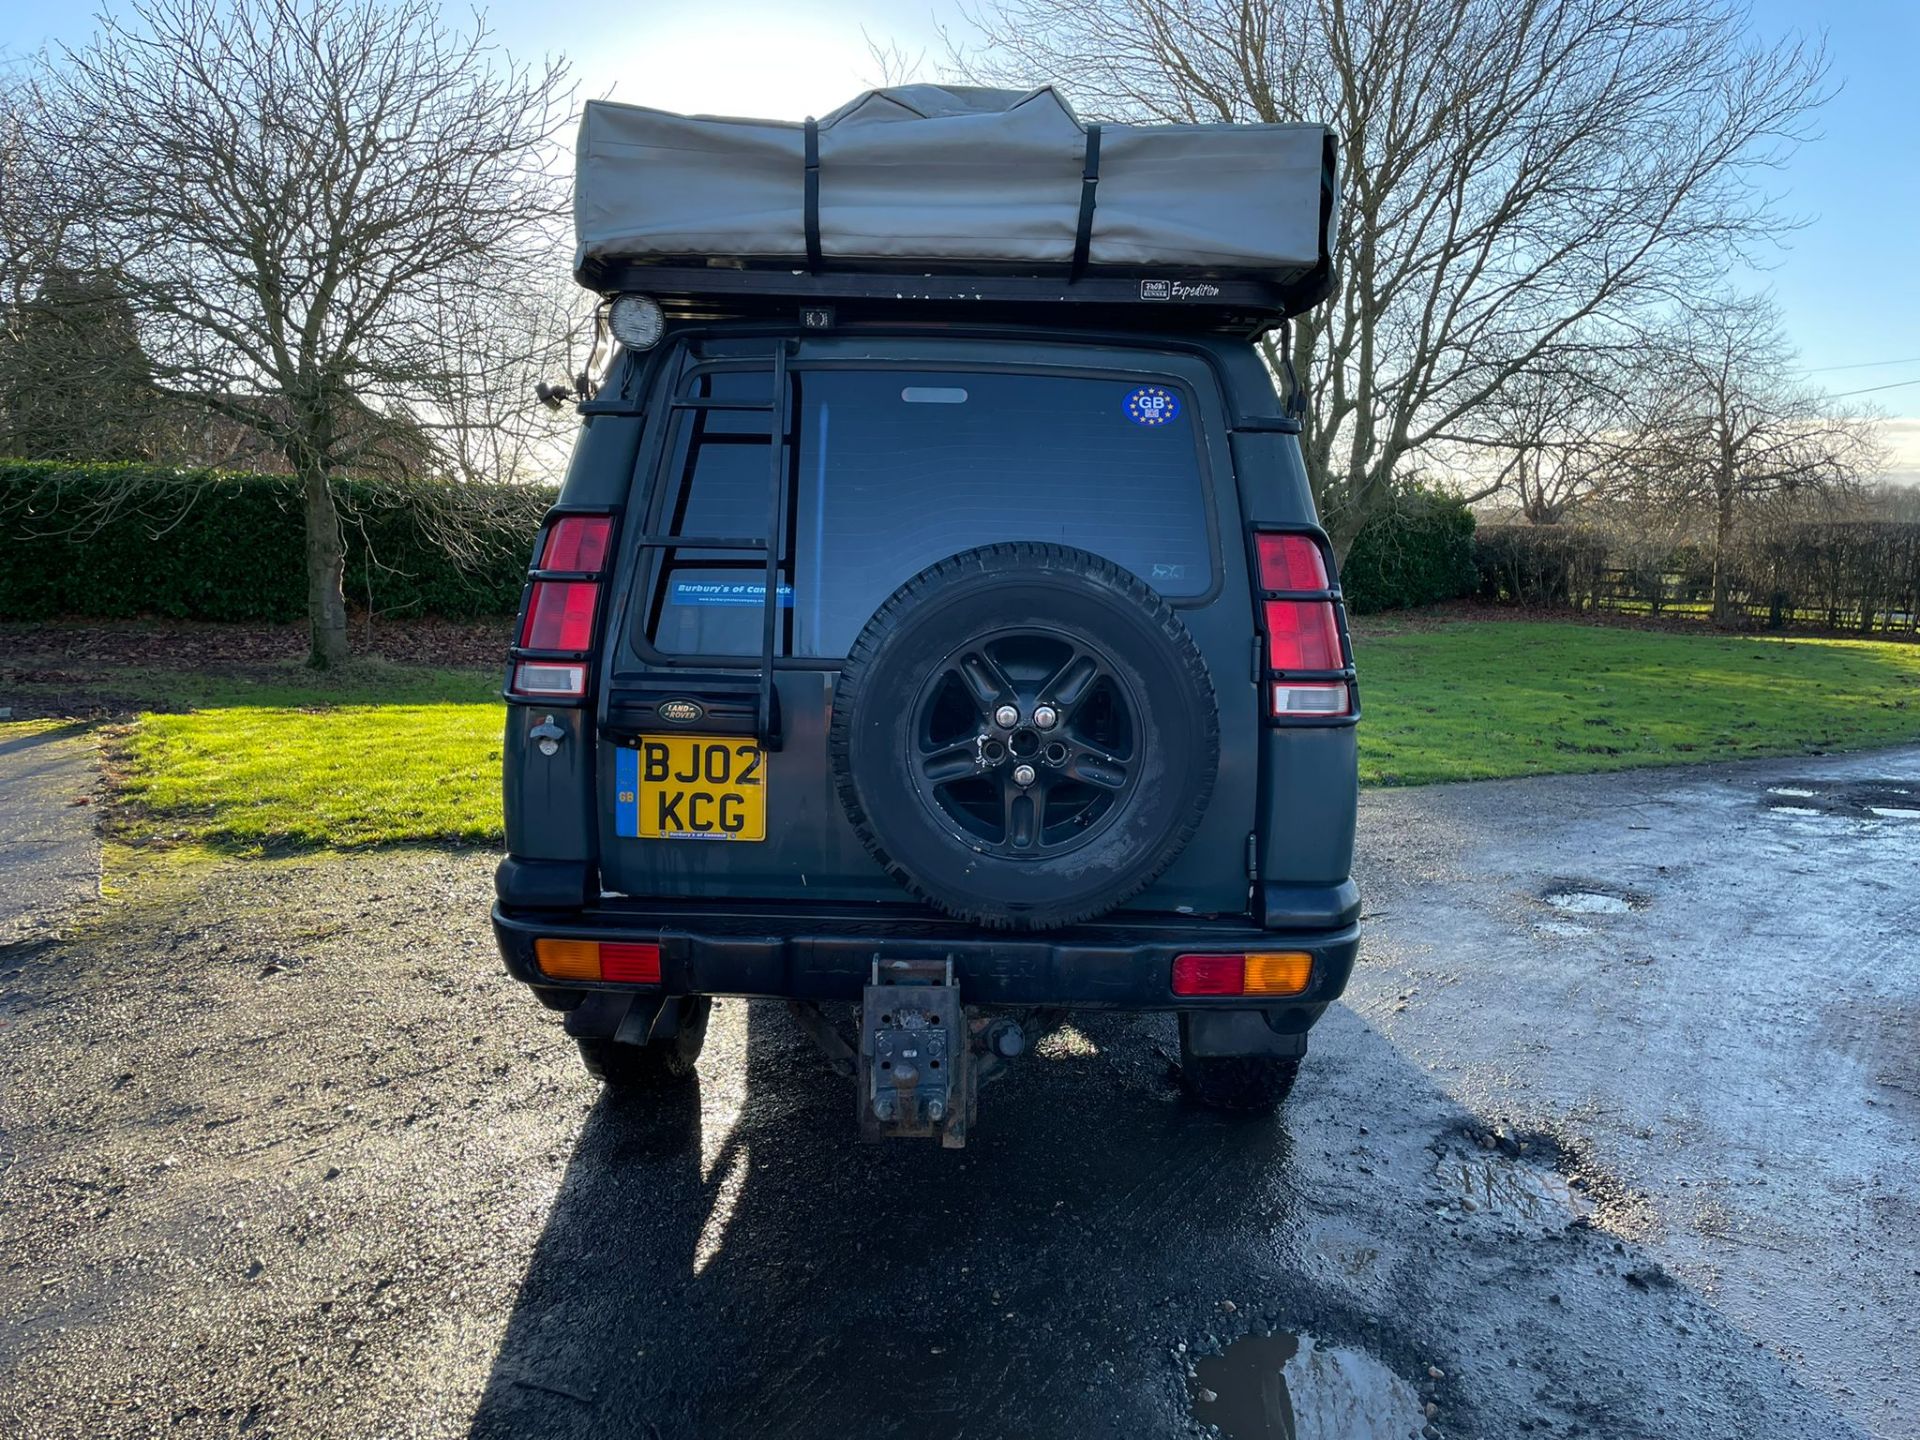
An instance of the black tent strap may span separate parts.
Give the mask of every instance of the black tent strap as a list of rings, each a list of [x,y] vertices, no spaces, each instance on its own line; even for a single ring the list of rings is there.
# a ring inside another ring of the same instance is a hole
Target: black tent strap
[[[1077,279],[1084,271],[1088,262],[1099,172],[1101,129],[1100,124],[1089,124],[1087,128],[1085,159],[1074,249],[1070,275]]]
[[[822,263],[822,249],[820,228],[820,166],[818,124],[810,117],[804,122],[804,231],[807,265],[810,272],[819,273]],[[1088,264],[1099,174],[1101,125],[1089,124],[1087,131],[1082,186],[1070,275],[1078,279]]]
[[[817,273],[821,267],[822,252],[819,217],[819,186],[820,172],[818,124],[814,118],[807,117],[804,127],[805,165],[804,210],[805,243],[808,269]]]

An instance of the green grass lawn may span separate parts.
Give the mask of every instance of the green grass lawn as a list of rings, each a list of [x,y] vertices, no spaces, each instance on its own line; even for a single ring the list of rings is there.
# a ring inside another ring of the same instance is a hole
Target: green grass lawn
[[[1424,626],[1375,622],[1356,638],[1364,716],[1359,730],[1362,783],[1403,784],[1607,770],[1653,765],[1872,747],[1920,738],[1920,646],[1865,641],[1770,638],[1655,632],[1568,623],[1456,621]]]
[[[499,781],[504,708],[497,698],[499,672],[420,669],[363,662],[338,675],[321,677],[290,670],[286,678],[257,682],[195,681],[195,708],[180,714],[142,714],[117,750],[125,817],[123,839],[191,840],[244,851],[411,842],[492,841],[501,834]]]
[[[1920,738],[1920,647],[1837,640],[1778,640],[1651,632],[1567,623],[1373,621],[1356,637],[1365,714],[1360,730],[1362,780],[1369,784],[1415,784],[1867,747]],[[111,749],[124,800],[118,829],[128,841],[191,841],[253,853],[300,847],[496,840],[501,831],[498,784],[503,710],[495,695],[499,672],[404,668],[362,661],[339,676],[315,677],[294,669],[262,681],[176,678],[170,693],[186,713],[143,715]]]

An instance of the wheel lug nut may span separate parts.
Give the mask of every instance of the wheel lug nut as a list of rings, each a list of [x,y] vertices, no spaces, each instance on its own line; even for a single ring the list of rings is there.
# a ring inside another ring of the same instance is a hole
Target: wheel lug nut
[[[1053,728],[1058,720],[1058,713],[1052,706],[1040,705],[1033,713],[1033,723],[1038,729],[1045,730]]]
[[[1033,766],[1024,763],[1014,767],[1013,778],[1017,785],[1024,787],[1032,785],[1036,778],[1036,772]]]
[[[1015,706],[1008,704],[999,706],[994,713],[994,722],[1002,728],[1010,728],[1019,722],[1019,712]]]

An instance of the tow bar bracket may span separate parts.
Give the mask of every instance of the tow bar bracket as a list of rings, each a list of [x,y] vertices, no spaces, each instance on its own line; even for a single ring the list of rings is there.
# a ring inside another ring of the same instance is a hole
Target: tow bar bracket
[[[938,1136],[944,1148],[963,1148],[977,1105],[969,1036],[951,960],[876,960],[863,995],[857,1086],[861,1138]]]

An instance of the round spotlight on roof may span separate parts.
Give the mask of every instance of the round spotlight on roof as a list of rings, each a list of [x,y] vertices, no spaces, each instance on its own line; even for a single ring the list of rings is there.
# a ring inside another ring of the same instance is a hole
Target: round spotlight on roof
[[[613,337],[624,346],[634,350],[649,349],[658,343],[664,331],[664,314],[658,302],[649,296],[637,294],[622,294],[614,299],[610,308],[608,322]]]

